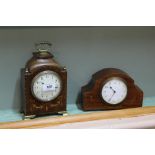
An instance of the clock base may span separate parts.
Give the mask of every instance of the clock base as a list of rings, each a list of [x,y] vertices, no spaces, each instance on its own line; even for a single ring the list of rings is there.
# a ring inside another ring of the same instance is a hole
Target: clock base
[[[36,116],[37,115],[27,115],[29,116],[24,116],[23,119],[26,120],[34,119]]]
[[[58,112],[58,114],[64,116],[68,116],[69,114],[68,115],[67,111],[60,111],[62,112]]]
[[[27,116],[25,115],[23,116],[23,120],[30,120],[40,116],[35,115],[28,115]],[[67,111],[60,111],[60,112],[56,113],[56,115],[67,116],[70,115],[67,113]],[[41,117],[41,116],[40,117]]]

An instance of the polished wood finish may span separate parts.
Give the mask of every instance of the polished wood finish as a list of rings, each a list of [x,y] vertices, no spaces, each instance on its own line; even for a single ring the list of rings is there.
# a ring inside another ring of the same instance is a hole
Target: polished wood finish
[[[85,111],[96,110],[112,110],[130,108],[142,107],[143,97],[143,92],[139,87],[135,85],[134,81],[128,74],[121,70],[113,68],[107,68],[98,72],[93,75],[91,81],[87,85],[82,87],[81,95],[79,100],[78,103],[79,107],[83,110]],[[109,104],[102,99],[101,95],[101,91],[103,86],[108,79],[112,78],[113,77],[117,77],[123,79],[124,82],[126,83],[128,91],[126,98],[120,103],[115,105]]]
[[[31,117],[49,114],[52,114],[60,112],[66,111],[66,106],[67,86],[67,72],[65,67],[63,67],[57,62],[53,59],[53,55],[49,52],[45,51],[41,52],[37,52],[33,53],[33,57],[27,62],[25,67],[26,68],[22,69],[22,87],[23,99],[22,112],[24,113],[25,117]],[[61,92],[57,98],[51,101],[42,103],[42,102],[37,99],[32,95],[31,86],[32,81],[35,76],[39,73],[43,71],[47,71],[48,70],[53,71],[57,73],[60,77],[62,82],[62,88]]]
[[[13,122],[0,123],[0,129],[17,129],[39,128],[52,127],[56,127],[60,125],[71,123],[84,122],[100,120],[107,120],[128,118],[132,118],[137,117],[150,115],[155,114],[155,107],[139,107],[141,108],[137,108],[118,110],[109,111],[99,112],[95,112],[82,114],[72,115],[61,117],[63,116],[54,117],[38,118],[30,120],[25,120],[21,121]]]

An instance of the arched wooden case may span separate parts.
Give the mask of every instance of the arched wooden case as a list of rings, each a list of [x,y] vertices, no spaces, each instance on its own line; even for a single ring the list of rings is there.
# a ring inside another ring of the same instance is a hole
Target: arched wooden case
[[[31,117],[44,115],[51,114],[62,113],[62,114],[66,112],[66,106],[67,86],[67,73],[66,68],[61,66],[58,62],[53,59],[53,55],[49,52],[46,51],[42,52],[35,52],[33,53],[33,57],[27,62],[25,67],[26,68],[22,69],[22,90],[23,98],[22,111],[24,114],[26,119],[27,118],[31,118]],[[60,76],[62,83],[62,88],[60,93],[58,97],[57,97],[53,100],[52,101],[44,102],[43,103],[34,97],[31,91],[31,84],[34,77],[39,73],[43,71],[48,71],[46,70],[55,72]]]
[[[142,107],[143,97],[143,91],[136,85],[135,85],[134,81],[128,74],[121,70],[113,68],[107,68],[98,72],[93,75],[91,80],[87,85],[82,87],[81,93],[81,97],[79,101],[79,105],[81,109],[85,111],[94,110],[112,110],[130,108]],[[107,103],[102,99],[101,94],[102,87],[108,79],[113,78],[113,77],[117,77],[120,78],[126,83],[128,90],[126,98],[121,103],[114,105]]]

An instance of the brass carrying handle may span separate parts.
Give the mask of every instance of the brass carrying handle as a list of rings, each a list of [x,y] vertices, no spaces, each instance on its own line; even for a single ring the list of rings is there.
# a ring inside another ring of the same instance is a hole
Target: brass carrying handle
[[[41,41],[43,42],[36,43],[35,45],[37,52],[46,52],[50,50],[52,45],[50,42],[46,41]]]

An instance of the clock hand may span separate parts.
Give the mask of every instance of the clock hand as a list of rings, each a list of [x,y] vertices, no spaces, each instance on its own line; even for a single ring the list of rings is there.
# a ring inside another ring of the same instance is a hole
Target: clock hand
[[[113,93],[111,97],[108,101],[110,102],[114,95],[115,95],[116,91],[112,89],[113,91]]]
[[[110,89],[115,93],[117,92],[110,86]]]

